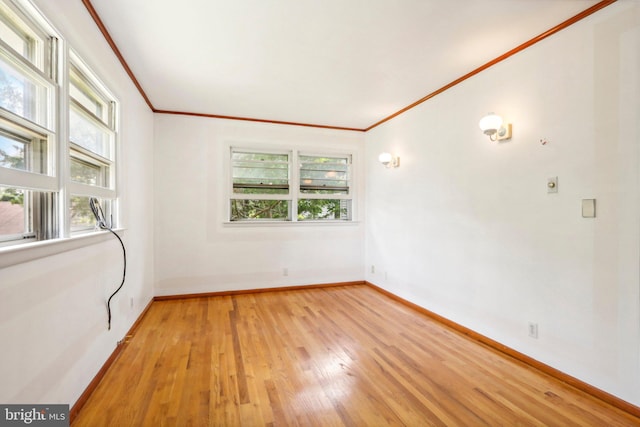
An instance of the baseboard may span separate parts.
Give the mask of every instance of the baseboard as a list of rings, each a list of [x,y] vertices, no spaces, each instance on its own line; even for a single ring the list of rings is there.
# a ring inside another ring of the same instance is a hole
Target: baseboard
[[[191,298],[201,298],[221,296],[238,295],[255,293],[259,293],[283,291],[289,291],[309,289],[320,288],[326,288],[344,286],[365,285],[365,281],[352,281],[348,282],[342,282],[304,285],[264,288],[260,288],[244,290],[235,290],[223,291],[200,293],[182,294],[158,296],[154,296],[154,301],[160,301]]]
[[[70,426],[71,425],[79,413],[80,411],[106,374],[109,369],[119,356],[124,348],[128,337],[131,337],[139,325],[142,319],[150,308],[153,302],[153,299],[151,299],[131,327],[123,340],[119,341],[111,354],[107,359],[101,368],[69,411]]]
[[[632,415],[640,418],[640,407],[634,405],[572,376],[530,357],[496,341],[448,319],[394,294],[365,280],[366,285],[392,299],[439,322],[464,335],[534,368],[543,373],[548,375],[592,396]]]

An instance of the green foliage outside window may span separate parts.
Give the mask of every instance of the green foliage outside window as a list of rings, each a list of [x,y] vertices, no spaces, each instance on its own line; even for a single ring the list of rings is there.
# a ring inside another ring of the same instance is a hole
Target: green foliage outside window
[[[15,204],[24,205],[24,191],[13,188],[0,188],[0,201],[5,202],[9,202],[15,205]]]
[[[231,156],[232,166],[233,194],[255,195],[255,198],[245,199],[240,197],[231,199],[231,221],[248,220],[291,220],[291,198],[297,205],[296,221],[313,220],[350,220],[350,199],[332,198],[320,195],[349,195],[350,157],[294,156],[299,162],[299,180],[296,184],[299,188],[290,188],[290,172],[291,164],[290,153],[268,153],[233,151]],[[297,191],[303,194],[316,194],[295,200]]]

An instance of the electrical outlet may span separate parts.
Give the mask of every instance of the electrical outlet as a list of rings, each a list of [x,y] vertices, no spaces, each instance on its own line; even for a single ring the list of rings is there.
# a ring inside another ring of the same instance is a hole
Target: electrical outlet
[[[537,339],[538,337],[538,324],[536,323],[529,322],[528,325],[528,333],[529,337]]]

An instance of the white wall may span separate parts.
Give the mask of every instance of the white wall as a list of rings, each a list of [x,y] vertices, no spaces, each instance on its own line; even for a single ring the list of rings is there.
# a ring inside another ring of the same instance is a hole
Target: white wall
[[[122,220],[126,230],[123,235],[128,254],[127,279],[123,289],[112,301],[112,330],[107,330],[106,299],[120,283],[122,271],[121,246],[113,236],[91,239],[88,246],[0,269],[0,379],[0,403],[68,403],[72,406],[153,296],[153,214],[150,208],[153,202],[153,170],[152,165],[153,115],[123,70],[81,2],[74,0],[37,0],[36,3],[69,43],[112,90],[121,103],[122,122],[121,131],[122,150],[120,195],[122,202]]]
[[[156,295],[165,295],[288,286],[363,280],[364,238],[364,223],[329,225],[307,225],[300,223],[272,226],[242,224],[225,226],[227,205],[229,145],[248,147],[297,147],[308,150],[348,151],[354,154],[355,186],[360,202],[355,208],[359,221],[363,219],[362,157],[364,134],[357,132],[317,129],[305,127],[208,118],[157,114],[155,118],[155,169],[156,195],[155,211],[156,229],[155,252]],[[288,268],[289,276],[283,276],[283,268]]]
[[[639,291],[640,227],[639,181],[640,159],[640,2],[621,1],[520,53],[366,134],[366,262],[367,280],[413,302],[639,406],[640,402],[640,295]],[[514,137],[510,142],[492,143],[480,131],[476,123],[487,111],[495,111],[513,123]],[[401,168],[388,171],[375,163],[380,151],[392,151],[401,156]],[[597,219],[581,218],[582,198],[597,198]],[[546,194],[547,177],[559,176],[559,193]],[[539,339],[528,338],[528,322],[539,323]]]

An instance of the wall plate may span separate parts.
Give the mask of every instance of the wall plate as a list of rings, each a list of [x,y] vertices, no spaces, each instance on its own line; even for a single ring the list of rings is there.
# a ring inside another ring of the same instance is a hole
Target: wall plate
[[[585,218],[595,218],[596,214],[595,199],[582,199],[582,217]]]

